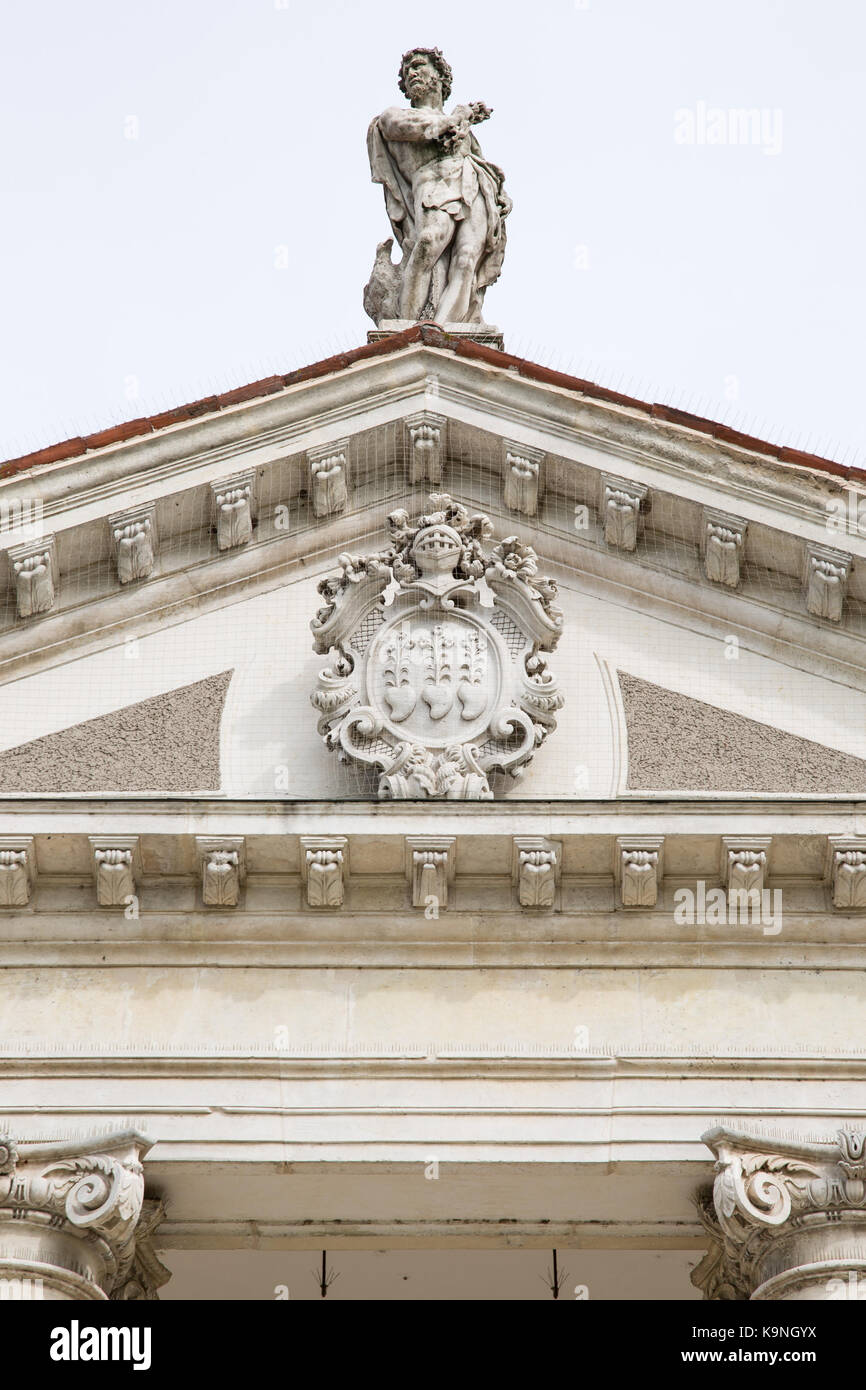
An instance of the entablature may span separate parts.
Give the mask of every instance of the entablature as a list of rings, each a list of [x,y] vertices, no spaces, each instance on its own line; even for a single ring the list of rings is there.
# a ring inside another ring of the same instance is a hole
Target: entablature
[[[69,1130],[103,1132],[131,1114],[155,1141],[146,1161],[147,1190],[168,1209],[158,1234],[158,1248],[317,1248],[334,1243],[548,1245],[552,1238],[566,1245],[704,1249],[706,1240],[693,1198],[713,1173],[701,1135],[722,1117],[734,1128],[785,1133],[787,1150],[862,1123],[863,1055],[714,1053],[613,1048],[595,1052],[565,1045],[525,1049],[436,1042],[379,1048],[268,1046],[254,1039],[234,1047],[165,1048],[107,1047],[0,1049],[0,1123],[26,1153],[48,1153],[47,1140]]]
[[[866,956],[866,816],[860,803],[779,799],[748,805],[730,802],[462,803],[457,817],[447,803],[321,803],[97,801],[28,799],[0,802],[0,962],[25,964],[45,952],[84,961],[110,939],[113,962],[206,959],[271,964],[356,964],[358,949],[380,964],[698,964],[862,967]]]

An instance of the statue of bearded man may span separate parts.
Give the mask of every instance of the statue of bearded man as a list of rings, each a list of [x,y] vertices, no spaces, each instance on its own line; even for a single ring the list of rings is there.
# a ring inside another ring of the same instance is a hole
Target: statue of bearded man
[[[481,323],[484,292],[500,275],[506,241],[505,220],[513,205],[504,189],[504,175],[498,167],[485,160],[470,126],[488,118],[492,111],[481,102],[457,106],[448,114],[442,108],[451,91],[452,73],[440,50],[417,48],[402,56],[398,87],[409,97],[410,108],[392,107],[372,121],[367,137],[372,180],[383,185],[388,216],[404,258],[396,267],[391,260],[392,239],[379,245],[373,272],[364,294],[364,307],[377,324],[392,318],[411,322],[429,318],[439,323]]]

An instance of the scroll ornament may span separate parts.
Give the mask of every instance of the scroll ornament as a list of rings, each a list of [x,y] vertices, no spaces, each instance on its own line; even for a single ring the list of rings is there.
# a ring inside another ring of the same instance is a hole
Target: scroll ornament
[[[142,1209],[144,1180],[142,1164],[130,1153],[121,1160],[110,1154],[95,1153],[43,1164],[21,1160],[12,1141],[0,1135],[0,1219],[47,1221],[53,1228],[64,1229],[97,1242],[105,1269],[108,1288],[125,1279],[134,1261],[136,1226]]]
[[[413,520],[402,508],[388,516],[390,544],[380,552],[364,556],[340,555],[339,572],[322,580],[318,587],[323,603],[311,625],[317,653],[332,655],[312,696],[321,737],[343,761],[378,772],[378,796],[383,799],[427,798],[455,800],[492,798],[490,774],[516,779],[555,725],[555,714],[563,702],[544,656],[555,648],[562,630],[562,614],[555,605],[556,583],[539,575],[536,553],[513,535],[492,546],[492,527],[486,515],[473,514],[446,494],[432,494],[428,512]]]

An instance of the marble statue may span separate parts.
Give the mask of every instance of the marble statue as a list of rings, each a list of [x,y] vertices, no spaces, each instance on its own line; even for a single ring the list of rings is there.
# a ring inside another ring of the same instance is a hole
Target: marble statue
[[[391,107],[372,121],[367,137],[372,180],[383,185],[388,216],[403,257],[397,266],[391,261],[392,238],[379,245],[371,278],[364,292],[364,308],[377,325],[387,320],[481,323],[484,291],[500,274],[506,243],[505,219],[513,206],[504,189],[504,175],[498,167],[485,160],[470,127],[490,117],[491,111],[482,101],[456,106],[449,114],[442,108],[451,91],[452,73],[440,50],[419,48],[406,52],[400,64],[399,87],[409,99],[410,107]]]

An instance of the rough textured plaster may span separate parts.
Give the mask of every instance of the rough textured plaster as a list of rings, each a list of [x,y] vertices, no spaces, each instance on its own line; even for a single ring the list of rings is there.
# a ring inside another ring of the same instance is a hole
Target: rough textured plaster
[[[661,687],[621,671],[618,675],[627,725],[629,767],[628,788],[635,790],[697,790],[823,793],[866,791],[866,761],[777,729],[760,722]]]
[[[232,672],[227,671],[34,740],[0,754],[0,792],[87,792],[100,793],[153,791],[185,793],[220,789],[220,722]]]

